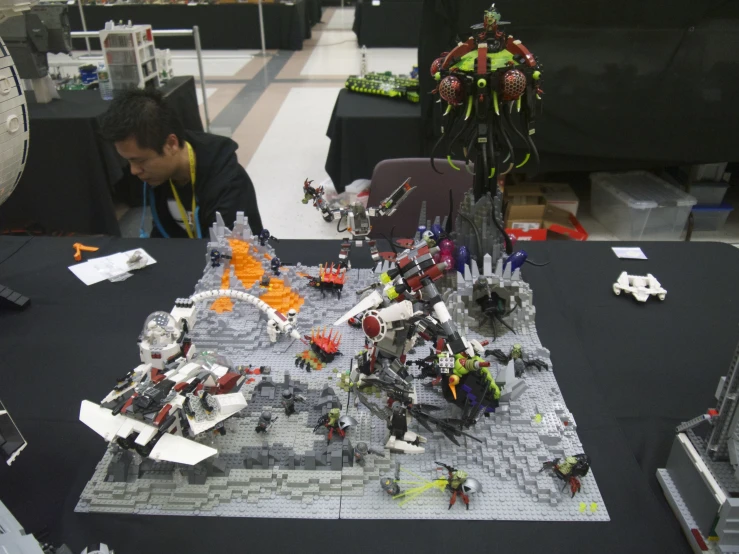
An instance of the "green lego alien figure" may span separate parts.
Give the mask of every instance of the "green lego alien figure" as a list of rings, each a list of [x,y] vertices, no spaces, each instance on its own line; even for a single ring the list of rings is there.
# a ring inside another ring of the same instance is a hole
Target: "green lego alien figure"
[[[343,439],[349,427],[357,425],[357,421],[353,418],[347,415],[342,416],[339,408],[332,408],[325,414],[319,418],[313,430],[314,433],[322,427],[328,429],[327,439],[327,443],[330,442],[335,432]]]

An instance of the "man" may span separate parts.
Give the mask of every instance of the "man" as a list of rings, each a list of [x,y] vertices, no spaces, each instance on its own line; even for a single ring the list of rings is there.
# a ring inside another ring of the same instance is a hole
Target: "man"
[[[157,91],[134,90],[126,92],[116,98],[101,119],[101,131],[104,138],[113,142],[118,153],[130,163],[131,173],[145,183],[144,204],[150,203],[154,222],[152,237],[207,237],[209,228],[216,219],[216,212],[220,212],[227,226],[233,226],[237,211],[244,211],[253,233],[261,233],[262,225],[253,184],[236,157],[237,144],[231,139],[206,133],[186,131],[174,110]]]

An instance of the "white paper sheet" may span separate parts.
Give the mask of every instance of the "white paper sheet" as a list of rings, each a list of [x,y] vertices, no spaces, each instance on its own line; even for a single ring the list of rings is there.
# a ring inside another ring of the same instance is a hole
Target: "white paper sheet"
[[[146,265],[156,264],[156,260],[142,249],[136,249],[99,258],[95,258],[86,262],[69,266],[69,268],[80,280],[88,286],[114,277],[120,276],[131,271],[132,267],[127,264],[128,260],[135,252],[139,252],[146,261]]]
[[[615,253],[618,258],[625,259],[648,259],[640,247],[612,247],[613,252]]]

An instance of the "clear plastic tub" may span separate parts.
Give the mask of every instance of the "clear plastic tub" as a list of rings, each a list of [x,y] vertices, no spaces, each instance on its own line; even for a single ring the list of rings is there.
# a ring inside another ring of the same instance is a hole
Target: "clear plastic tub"
[[[728,204],[722,204],[720,205],[697,205],[692,208],[693,216],[693,231],[721,231],[723,228],[729,215],[734,208]]]
[[[690,194],[696,198],[698,205],[709,205],[716,206],[722,204],[725,195],[728,189],[729,184],[725,182],[701,182],[699,183],[694,183],[690,185]]]
[[[591,173],[591,207],[593,216],[614,234],[623,240],[678,240],[685,227],[691,209],[696,203],[696,199],[649,172],[638,171],[625,173]]]

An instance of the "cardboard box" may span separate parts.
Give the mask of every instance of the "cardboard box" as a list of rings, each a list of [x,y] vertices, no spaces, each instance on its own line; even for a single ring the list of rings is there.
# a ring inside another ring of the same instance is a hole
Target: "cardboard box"
[[[539,184],[530,183],[508,186],[505,191],[506,200],[509,205],[544,205],[546,202]]]
[[[588,234],[573,214],[556,206],[548,205],[543,216],[543,226],[548,230],[568,237],[573,240],[583,241],[588,239]]]
[[[505,216],[505,228],[518,229],[526,231],[534,229],[539,229],[543,228],[543,219],[546,209],[546,205],[541,204],[537,205],[522,205],[508,204]]]
[[[570,213],[576,217],[579,205],[579,200],[577,196],[569,185],[565,183],[541,183],[539,186],[548,205],[555,206]]]

